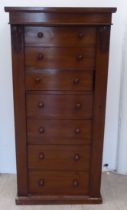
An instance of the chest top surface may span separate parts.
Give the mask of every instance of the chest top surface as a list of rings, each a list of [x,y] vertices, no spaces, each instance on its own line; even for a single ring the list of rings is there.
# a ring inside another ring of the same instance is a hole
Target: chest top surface
[[[116,8],[52,8],[34,7],[5,7],[5,11],[10,13],[10,24],[29,24],[34,25],[39,24],[62,25],[60,24],[67,25],[90,25],[88,24],[95,25],[110,25],[111,23],[111,17],[112,13],[116,12]]]

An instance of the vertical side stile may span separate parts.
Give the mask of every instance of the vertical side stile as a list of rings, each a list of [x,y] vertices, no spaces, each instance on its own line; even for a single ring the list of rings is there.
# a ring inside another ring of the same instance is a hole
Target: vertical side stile
[[[25,103],[25,99],[24,78],[24,27],[21,25],[11,25],[11,29],[12,47],[12,56],[13,76],[13,92],[14,100],[15,120],[15,129],[16,147],[17,175],[18,195],[19,196],[23,196],[27,195],[27,160],[26,133],[26,124],[25,115],[26,117],[25,109],[26,111]]]
[[[108,66],[109,48],[110,30],[110,26],[98,26],[97,29],[97,33],[96,54],[96,67],[95,72],[96,70],[95,79],[94,97],[93,118],[93,129],[92,150],[91,166],[90,179],[90,196],[92,197],[96,197],[96,198],[101,196],[100,193],[101,176],[102,166],[102,157],[103,143],[104,133],[105,115],[106,95],[107,86]]]

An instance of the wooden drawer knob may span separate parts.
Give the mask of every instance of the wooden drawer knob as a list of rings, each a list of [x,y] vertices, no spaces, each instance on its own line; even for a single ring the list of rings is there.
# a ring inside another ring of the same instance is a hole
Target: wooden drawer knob
[[[75,154],[74,157],[75,162],[76,161],[80,160],[80,155],[79,154]]]
[[[79,103],[78,102],[75,106],[75,107],[77,110],[81,108],[81,104]]]
[[[42,187],[44,186],[44,179],[40,179],[38,183],[39,186]]]
[[[45,132],[45,129],[42,127],[39,128],[39,133],[42,134]]]
[[[75,78],[73,81],[73,84],[79,84],[80,83],[80,79],[79,78]]]
[[[76,134],[79,134],[80,132],[80,128],[76,128],[75,131]]]
[[[43,60],[44,57],[42,53],[40,53],[37,55],[37,59],[40,61]]]
[[[78,35],[78,36],[81,40],[84,36],[84,33],[82,32],[81,31]]]
[[[73,187],[78,187],[79,185],[79,183],[77,179],[74,179],[73,182]]]
[[[38,105],[39,108],[43,108],[44,107],[44,103],[42,102],[41,101]]]
[[[46,157],[45,156],[43,152],[42,152],[40,153],[39,154],[39,159],[42,160]]]
[[[41,82],[41,78],[37,77],[35,79],[35,83],[40,83]]]
[[[37,36],[39,37],[37,38],[42,38],[43,37],[43,33],[42,32],[38,32]]]
[[[78,61],[79,61],[83,60],[84,56],[82,54],[78,54],[80,55],[76,55],[78,56],[76,57]]]

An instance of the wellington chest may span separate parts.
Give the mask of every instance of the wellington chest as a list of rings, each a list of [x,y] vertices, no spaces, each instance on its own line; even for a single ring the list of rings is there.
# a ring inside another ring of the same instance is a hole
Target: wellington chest
[[[110,32],[112,13],[116,11],[116,8],[36,8],[6,7],[5,11],[9,12],[11,28],[12,46],[12,55],[14,98],[15,122],[16,144],[17,174],[17,179],[18,191],[16,201],[17,204],[59,204],[66,203],[70,204],[85,203],[102,203],[100,191],[102,159],[105,113],[106,92],[108,69],[108,63]]]

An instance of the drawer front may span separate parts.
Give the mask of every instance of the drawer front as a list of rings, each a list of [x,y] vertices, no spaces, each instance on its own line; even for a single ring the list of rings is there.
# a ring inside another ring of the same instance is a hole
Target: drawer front
[[[27,130],[28,142],[31,144],[89,144],[91,143],[92,133],[92,122],[89,120],[64,120],[38,120],[32,119],[34,120],[28,119],[27,122]]]
[[[74,47],[69,49],[67,48],[56,48],[48,47],[50,48],[44,47],[46,48],[38,47],[26,47],[25,54],[25,63],[27,67],[31,67],[44,68],[59,68],[64,69],[68,68],[83,69],[94,70],[95,66],[95,49],[91,47],[87,48],[76,48]]]
[[[65,47],[65,46],[69,47],[80,46],[94,46],[96,41],[96,28],[92,27],[50,27],[31,27],[27,26],[29,27],[25,27],[25,45],[30,46],[61,46]]]
[[[46,94],[48,95],[38,94],[27,94],[27,116],[30,117],[46,119],[91,119],[92,117],[92,104],[93,98],[92,94],[88,94],[84,95],[83,94],[79,95],[78,94],[72,95],[54,95]]]
[[[69,146],[63,145],[59,146],[53,145],[33,145],[29,145],[28,148],[28,165],[29,169],[34,169],[53,170],[73,170],[88,171],[90,163],[90,147],[89,145],[85,145],[79,146],[80,145],[73,146],[67,145]]]
[[[27,70],[25,79],[26,89],[29,90],[72,90],[88,91],[92,91],[93,87],[93,72],[91,71],[85,71],[87,72],[79,71],[74,71],[68,70],[70,71],[64,70],[42,70],[44,69],[39,70],[33,69],[35,70]]]
[[[40,172],[38,171],[32,171],[30,172],[29,173],[29,193],[37,194],[41,194],[60,195],[75,195],[79,194],[84,195],[88,193],[89,183],[89,176],[87,172],[57,172],[51,171],[53,172],[47,171]]]

